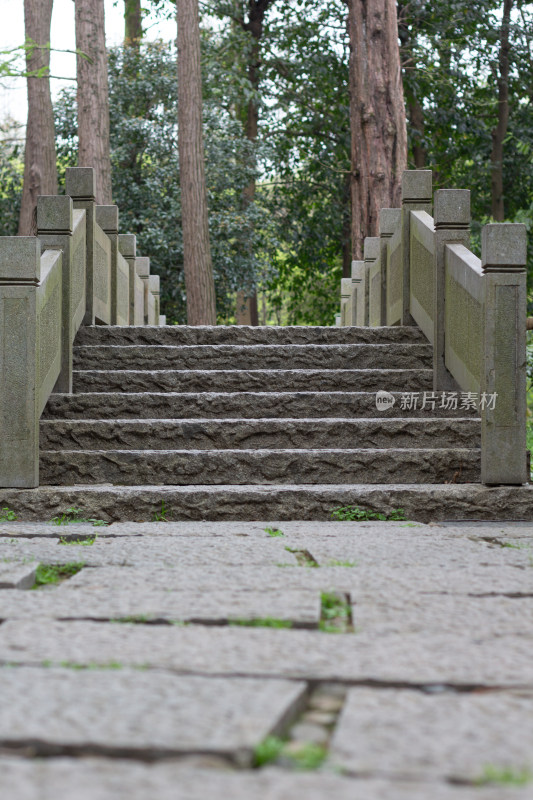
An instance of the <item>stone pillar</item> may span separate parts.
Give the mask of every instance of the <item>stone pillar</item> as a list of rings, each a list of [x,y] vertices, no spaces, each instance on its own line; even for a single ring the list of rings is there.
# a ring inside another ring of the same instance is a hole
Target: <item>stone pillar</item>
[[[149,282],[149,290],[152,294],[154,298],[155,308],[155,317],[153,322],[148,324],[159,325],[160,309],[160,275],[150,275]]]
[[[349,277],[348,279],[341,279],[341,318],[340,325],[344,327],[352,325],[352,281]]]
[[[415,323],[410,313],[410,211],[422,210],[431,215],[432,207],[432,170],[413,170],[404,172],[402,178],[402,240],[403,282],[403,304],[402,325],[414,325]]]
[[[379,275],[379,284],[376,289],[374,285],[374,269],[376,262],[380,257],[380,237],[366,237],[364,243],[365,279],[365,299],[364,322],[364,326],[379,326],[381,323],[381,278]]]
[[[85,209],[86,213],[86,312],[83,322],[86,326],[95,324],[94,299],[94,258],[95,244],[94,240],[95,234],[94,230],[95,220],[95,178],[94,169],[85,167],[66,168],[65,189],[65,195],[72,197],[74,209]]]
[[[59,250],[63,251],[62,262],[62,294],[61,303],[62,309],[61,332],[61,371],[53,392],[72,394],[72,370],[73,366],[72,347],[74,337],[73,322],[72,291],[72,275],[73,261],[72,240],[73,218],[73,202],[70,196],[38,196],[37,201],[37,233],[41,247],[41,252],[48,250]]]
[[[146,326],[148,324],[149,306],[148,302],[150,271],[150,257],[136,257],[135,263],[136,265],[136,274],[142,279],[144,286],[144,304],[143,319]]]
[[[117,205],[97,205],[95,208],[95,221],[108,237],[111,244],[111,325],[117,325],[117,294],[118,278],[117,273],[118,267],[117,263],[118,259],[118,241],[119,219],[119,210]]]
[[[159,326],[164,326],[167,324],[166,321],[166,315],[160,315],[159,318]]]
[[[119,251],[127,262],[129,267],[129,304],[130,308],[129,319],[129,324],[134,326],[135,292],[135,285],[136,269],[135,265],[136,259],[136,236],[131,234],[118,234],[118,243]]]
[[[457,391],[457,385],[454,379],[445,366],[445,245],[450,244],[461,244],[468,248],[470,244],[470,190],[446,190],[442,189],[435,192],[435,269],[434,292],[434,328],[433,371],[434,391]]]
[[[387,273],[388,245],[389,241],[394,235],[401,224],[402,214],[401,209],[394,208],[392,209],[381,209],[380,214],[380,249],[381,271],[381,325],[387,325],[388,314],[387,313]]]
[[[526,450],[526,333],[527,299],[526,281],[527,235],[525,224],[487,224],[482,231],[482,267],[485,281],[483,359],[481,391],[482,440],[481,445],[481,479],[483,484],[524,484],[529,480]]]
[[[0,330],[2,334],[0,350],[0,488],[33,488],[39,485],[39,465],[38,460],[39,430],[37,386],[39,347],[39,330],[37,322],[37,289],[40,279],[40,243],[36,237],[0,237]]]
[[[351,301],[351,325],[362,327],[365,326],[365,309],[368,305],[365,301],[368,293],[366,277],[366,269],[364,261],[352,261],[351,268],[351,282],[352,286]]]

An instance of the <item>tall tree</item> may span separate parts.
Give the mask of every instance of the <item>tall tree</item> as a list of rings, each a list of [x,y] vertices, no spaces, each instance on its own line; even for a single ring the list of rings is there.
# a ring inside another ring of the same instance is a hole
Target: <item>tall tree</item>
[[[494,219],[501,222],[505,219],[504,196],[504,167],[503,163],[504,151],[504,142],[508,131],[509,115],[510,38],[509,34],[510,28],[511,16],[514,0],[504,0],[498,63],[498,75],[497,79],[498,97],[497,126],[492,131],[491,172],[491,212]]]
[[[77,76],[78,136],[79,142],[78,161],[79,167],[91,167],[95,168],[96,184],[96,201],[101,204],[110,204],[112,200],[109,128],[109,110],[107,56],[105,38],[104,0],[75,0],[76,46],[78,51],[77,62]]]
[[[58,194],[54,121],[49,82],[50,48],[50,30],[53,0],[24,0],[26,47],[28,113],[26,133],[24,180],[18,231],[19,235],[30,235],[34,229],[33,218],[38,196]]]
[[[215,291],[209,237],[205,161],[202,122],[202,89],[198,0],[177,0],[178,50],[177,70],[178,76],[178,134],[185,283],[187,296],[187,317],[189,325],[216,325]]]
[[[124,44],[128,46],[133,46],[138,50],[143,36],[141,0],[124,0],[124,17],[125,23]]]
[[[399,206],[400,200],[401,176],[407,165],[407,133],[398,39],[396,0],[348,0],[348,21],[350,41],[350,80],[352,232],[353,258],[362,259],[365,236],[373,236],[377,234],[380,208]]]

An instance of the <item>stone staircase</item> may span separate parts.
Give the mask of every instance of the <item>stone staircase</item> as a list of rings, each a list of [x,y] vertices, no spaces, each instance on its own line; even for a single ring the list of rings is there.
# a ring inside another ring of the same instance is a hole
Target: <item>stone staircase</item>
[[[431,348],[418,328],[244,327],[81,327],[74,347],[74,395],[52,394],[40,422],[40,489],[18,492],[18,501],[39,494],[36,516],[71,504],[104,518],[150,520],[163,503],[174,519],[324,518],[338,505],[357,504],[383,511],[401,506],[412,516],[435,517],[438,504],[453,491],[462,510],[472,502],[472,489],[488,491],[480,485],[480,422],[471,412],[421,409],[423,394],[432,390]],[[376,407],[376,391],[391,391],[397,400],[393,408],[380,412]],[[399,402],[404,392],[420,392],[417,409],[403,411]]]

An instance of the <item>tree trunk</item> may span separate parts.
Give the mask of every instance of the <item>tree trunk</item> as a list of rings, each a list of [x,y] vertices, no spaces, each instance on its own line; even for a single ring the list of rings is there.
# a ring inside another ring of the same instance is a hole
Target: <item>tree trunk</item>
[[[143,35],[142,22],[141,0],[124,0],[124,15],[125,25],[124,44],[127,46],[132,46],[139,50],[141,40]]]
[[[50,52],[49,48],[51,19],[53,0],[24,0],[25,32],[27,41],[31,40],[42,47],[30,48],[26,51],[27,70],[30,74],[42,69],[46,70],[43,77],[27,77],[28,108],[23,189],[18,231],[19,235],[28,235],[35,234],[34,214],[38,195],[56,195],[58,190],[54,122],[50,91],[49,74]]]
[[[184,261],[188,325],[216,325],[215,292],[209,238],[205,162],[202,125],[202,93],[200,55],[200,38],[198,0],[177,0],[178,50],[178,131]]]
[[[513,0],[504,0],[499,55],[498,100],[498,113],[497,126],[492,132],[491,173],[491,213],[494,220],[500,222],[505,219],[503,184],[503,155],[504,141],[507,133],[509,117],[509,73],[510,69],[509,60],[510,47],[509,32],[511,13],[513,6]]]
[[[351,278],[352,247],[351,240],[351,198],[350,194],[351,188],[350,184],[351,182],[350,175],[347,173],[343,183],[343,197],[342,220],[342,278]]]
[[[415,169],[424,169],[427,162],[427,151],[424,144],[425,124],[423,106],[416,93],[410,85],[409,77],[416,73],[416,64],[413,51],[413,37],[406,19],[407,12],[411,4],[410,0],[398,0],[397,6],[399,39],[401,44],[401,60],[403,71],[406,79],[403,83],[407,111],[412,137],[412,152]]]
[[[96,201],[100,204],[112,204],[109,126],[109,110],[107,56],[105,42],[104,0],[75,0],[76,48],[84,54],[77,56],[78,106],[78,136],[79,140],[78,163],[79,167],[91,167],[95,168],[96,186]]]
[[[348,22],[350,41],[350,90],[351,146],[352,246],[354,259],[359,260],[363,257],[364,237],[378,235],[379,212],[382,207],[396,207],[400,205],[401,193],[401,176],[407,165],[407,134],[398,40],[398,26],[395,0],[349,0]]]

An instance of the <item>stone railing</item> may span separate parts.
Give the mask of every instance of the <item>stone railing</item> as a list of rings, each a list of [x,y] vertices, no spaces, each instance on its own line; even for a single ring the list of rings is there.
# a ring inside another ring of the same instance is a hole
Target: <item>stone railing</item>
[[[39,196],[37,204],[37,237],[0,237],[0,486],[4,488],[31,488],[39,485],[39,419],[52,392],[72,393],[73,344],[76,333],[82,324],[127,325],[161,325],[167,321],[159,315],[159,277],[149,275],[149,259],[136,257],[135,236],[118,234],[118,208],[114,206],[96,206],[94,196],[94,172],[88,168],[67,169],[66,180],[66,196]]]
[[[482,230],[481,260],[470,251],[470,192],[466,190],[438,190],[434,198],[433,213],[432,171],[418,170],[404,173],[402,184],[402,209],[382,209],[380,217],[380,237],[365,239],[365,262],[352,262],[352,278],[341,280],[341,314],[337,316],[337,324],[366,326],[395,325],[418,325],[433,346],[433,388],[435,392],[464,392],[476,397],[481,418],[481,481],[486,484],[522,484],[528,481],[526,450],[526,280],[527,235],[524,224],[487,224]]]

